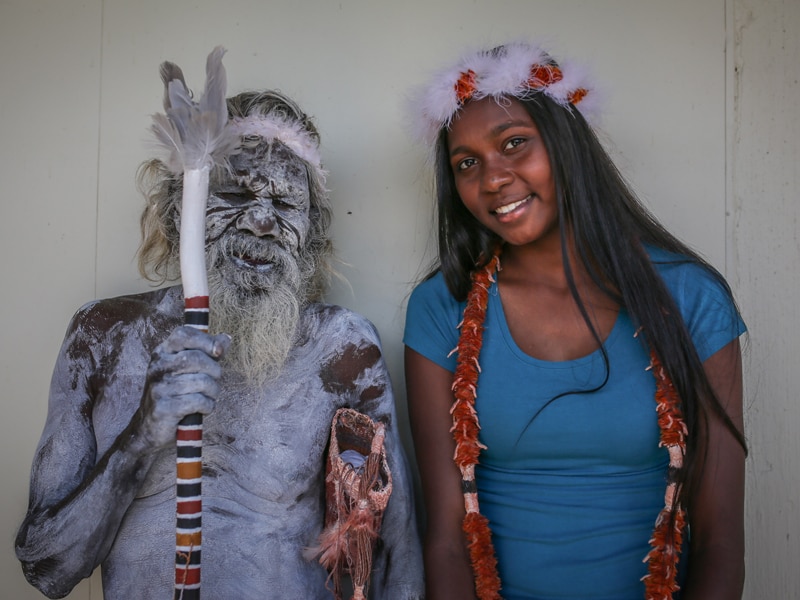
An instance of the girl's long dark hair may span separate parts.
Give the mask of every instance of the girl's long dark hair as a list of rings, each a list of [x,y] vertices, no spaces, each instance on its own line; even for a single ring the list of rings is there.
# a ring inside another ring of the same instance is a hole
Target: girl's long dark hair
[[[648,245],[679,255],[675,261],[699,264],[716,278],[735,304],[729,287],[720,273],[695,252],[666,230],[642,204],[627,184],[589,125],[576,109],[562,107],[543,94],[520,101],[536,124],[548,152],[557,195],[562,250],[568,284],[589,329],[598,343],[602,342],[577,291],[567,249],[568,234],[573,237],[577,260],[599,288],[628,312],[635,327],[642,329],[647,349],[657,355],[681,398],[684,415],[689,432],[684,468],[679,475],[683,505],[688,506],[691,489],[698,482],[700,441],[708,429],[708,416],[712,414],[720,418],[746,451],[745,439],[726,413],[710,384],[685,323],[672,297],[643,246]],[[470,287],[472,270],[485,265],[501,240],[477,221],[462,203],[457,192],[448,154],[447,129],[440,132],[435,151],[435,175],[437,206],[439,264],[429,275],[441,270],[449,290],[458,301],[465,300]]]

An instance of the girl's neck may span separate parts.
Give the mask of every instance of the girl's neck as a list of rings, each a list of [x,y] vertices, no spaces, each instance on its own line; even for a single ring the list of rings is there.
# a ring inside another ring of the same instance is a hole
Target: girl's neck
[[[529,285],[538,283],[555,288],[568,289],[568,281],[566,269],[566,261],[559,236],[555,236],[546,242],[517,246],[505,244],[502,250],[502,275],[508,280],[525,282]],[[576,283],[589,280],[588,274],[582,263],[577,257],[573,243],[568,239],[567,246],[567,255],[573,278]]]
[[[582,262],[576,258],[574,252],[568,257],[575,289],[570,286],[562,253],[551,251],[543,252],[541,246],[514,246],[506,245],[502,251],[498,276],[499,291],[505,317],[511,336],[522,352],[537,359],[549,361],[565,361],[587,356],[598,348],[600,343],[608,337],[617,319],[618,305],[592,280]]]

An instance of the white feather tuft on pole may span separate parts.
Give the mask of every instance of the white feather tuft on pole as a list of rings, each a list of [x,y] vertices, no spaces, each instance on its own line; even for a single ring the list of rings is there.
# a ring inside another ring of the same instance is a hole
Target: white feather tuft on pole
[[[223,164],[226,156],[235,151],[240,137],[229,128],[226,101],[227,76],[221,60],[226,51],[218,45],[208,56],[206,66],[206,81],[204,93],[197,103],[185,82],[182,70],[175,63],[165,62],[161,65],[160,74],[165,87],[164,102],[165,113],[153,115],[152,129],[157,140],[166,151],[165,165],[176,175],[183,174],[183,195],[181,209],[180,254],[181,277],[186,298],[208,295],[205,259],[205,212],[208,193],[209,174],[212,167]]]
[[[167,151],[166,165],[176,174],[195,169],[209,168],[222,162],[223,157],[235,150],[239,138],[226,127],[228,119],[226,100],[227,77],[222,61],[225,49],[217,46],[208,57],[206,67],[206,83],[204,92],[198,103],[193,100],[192,93],[187,87],[180,67],[168,61],[161,65],[161,76],[165,86],[164,108],[166,113],[153,115],[152,129],[157,139]]]

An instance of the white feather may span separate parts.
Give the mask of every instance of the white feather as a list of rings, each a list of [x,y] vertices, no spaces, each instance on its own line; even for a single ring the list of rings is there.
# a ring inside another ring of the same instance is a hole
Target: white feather
[[[161,63],[160,74],[165,87],[164,100],[164,114],[153,115],[152,131],[166,152],[165,164],[176,175],[183,175],[183,194],[181,206],[180,241],[180,265],[184,294],[187,298],[208,295],[205,259],[206,206],[208,194],[209,172],[216,165],[224,164],[225,157],[235,151],[239,143],[239,137],[229,126],[226,99],[226,74],[222,61],[225,50],[219,46],[209,54],[206,64],[206,83],[200,102],[194,102],[192,93],[186,85],[182,70],[172,62]]]
[[[165,113],[153,115],[152,132],[166,151],[165,163],[176,175],[188,170],[209,168],[223,162],[225,156],[234,151],[240,139],[226,127],[228,119],[226,104],[226,74],[222,61],[225,50],[221,47],[217,47],[209,54],[206,65],[206,82],[204,92],[198,103],[194,101],[191,92],[186,85],[181,69],[173,63],[168,62],[162,63],[160,71],[165,87],[164,103]]]
[[[453,119],[461,108],[456,92],[456,84],[464,73],[472,71],[474,87],[470,97],[476,100],[489,96],[497,98],[505,96],[527,97],[531,92],[529,84],[530,72],[533,65],[551,64],[552,58],[541,45],[520,40],[505,44],[501,49],[471,51],[453,66],[436,72],[428,85],[417,87],[406,100],[406,111],[410,120],[413,137],[429,146],[433,146],[441,129],[449,127]],[[595,124],[599,119],[601,98],[586,69],[569,61],[561,63],[562,79],[536,91],[547,95],[560,104],[568,107],[572,93],[582,88],[589,93],[574,107]]]

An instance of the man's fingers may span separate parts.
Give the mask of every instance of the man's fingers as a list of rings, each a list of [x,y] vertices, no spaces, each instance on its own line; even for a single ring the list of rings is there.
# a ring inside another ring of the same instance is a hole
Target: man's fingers
[[[214,374],[200,373],[184,373],[186,374],[168,373],[161,381],[154,385],[152,393],[154,400],[159,401],[165,398],[183,396],[195,394],[202,394],[215,399],[219,392],[219,384]]]
[[[230,337],[226,334],[211,335],[198,329],[185,325],[176,328],[164,342],[157,348],[156,353],[161,354],[177,353],[186,350],[199,350],[215,358],[221,357],[230,344]]]
[[[214,358],[199,350],[184,350],[176,353],[165,354],[157,356],[150,366],[151,381],[159,381],[173,376],[197,374],[207,375],[213,378],[219,378],[222,373],[222,367]]]
[[[231,336],[225,333],[221,333],[223,334],[218,334],[213,337],[214,342],[212,354],[215,358],[219,358],[224,355],[230,345],[232,340]]]
[[[187,393],[163,399],[155,404],[155,410],[153,416],[158,420],[164,422],[164,421],[179,420],[185,416],[191,414],[198,413],[206,415],[213,411],[215,404],[215,400],[207,395],[202,393]]]

